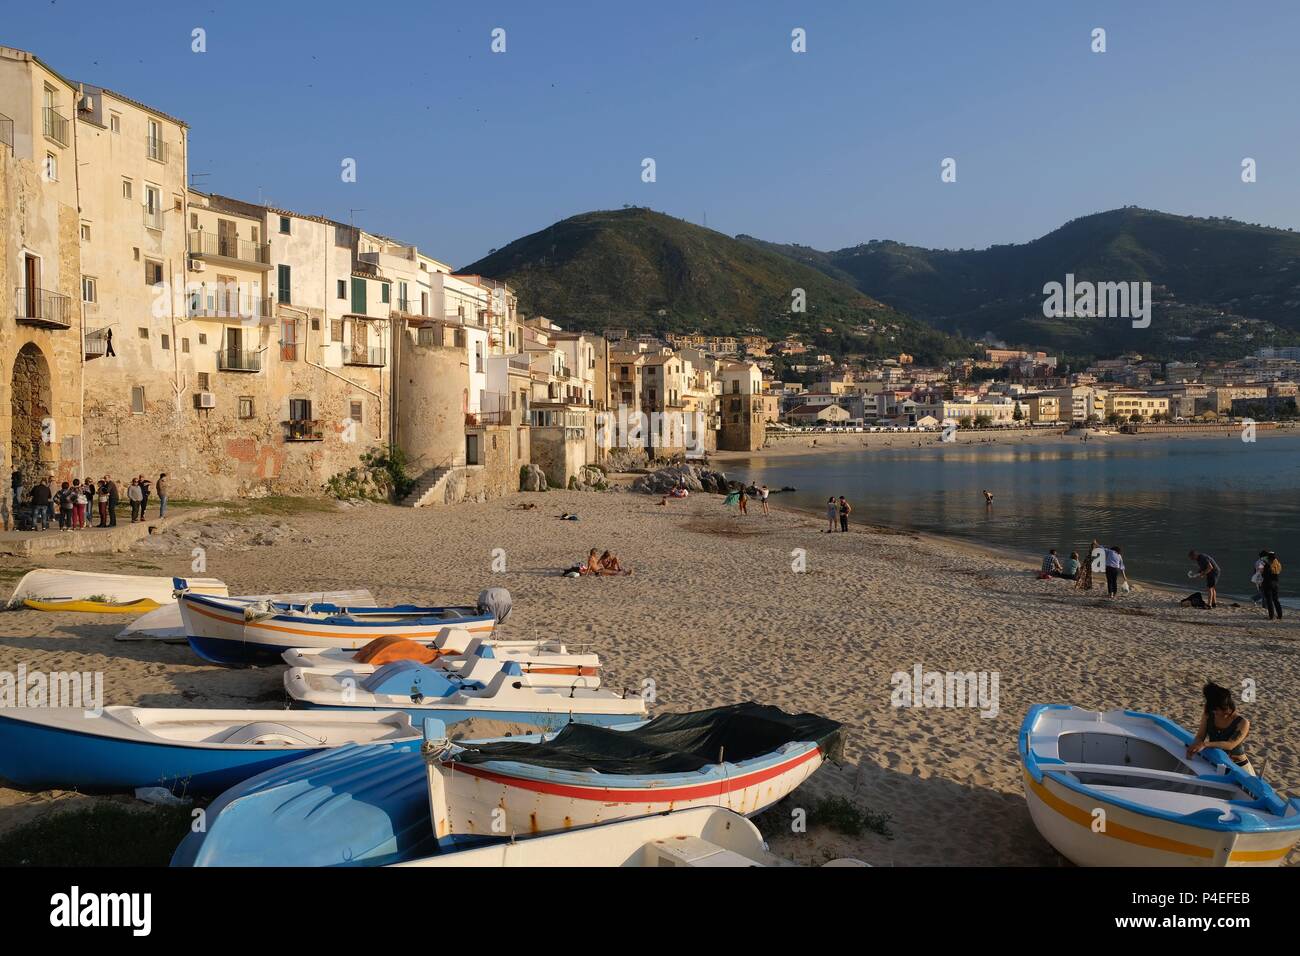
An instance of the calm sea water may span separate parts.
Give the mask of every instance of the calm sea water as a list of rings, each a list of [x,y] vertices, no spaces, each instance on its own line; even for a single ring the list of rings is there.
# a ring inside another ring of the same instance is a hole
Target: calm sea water
[[[1171,440],[1150,439],[1083,443],[1074,438],[1038,445],[950,445],[811,453],[807,455],[731,460],[723,466],[729,475],[776,487],[793,486],[796,492],[777,495],[775,503],[822,510],[829,495],[845,495],[855,508],[855,521],[953,535],[1037,558],[1052,546],[1064,560],[1072,550],[1084,555],[1092,538],[1122,546],[1129,577],[1193,590],[1185,574],[1192,566],[1186,555],[1192,547],[1214,556],[1223,570],[1219,586],[1224,595],[1253,595],[1252,565],[1261,547],[1276,550],[1283,562],[1284,603],[1295,606],[1300,573],[1300,435],[1288,434],[1245,443],[1238,436]],[[994,506],[986,508],[981,489],[993,491]]]

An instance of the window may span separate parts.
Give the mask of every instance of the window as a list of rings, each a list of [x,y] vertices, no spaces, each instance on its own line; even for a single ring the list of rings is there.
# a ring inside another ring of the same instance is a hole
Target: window
[[[198,217],[196,213],[191,213],[190,222],[190,227],[192,230],[196,230],[199,228],[198,221]]]
[[[198,386],[199,390],[204,391],[209,390],[210,378],[210,373],[204,372],[199,372],[197,375]]]
[[[91,226],[85,222],[80,225],[80,235],[82,241],[89,242],[91,238]]]
[[[363,421],[363,401],[350,401],[350,417],[353,422],[359,424]]]
[[[330,322],[330,340],[334,342],[343,343],[343,321],[339,319],[332,319]]]
[[[386,282],[381,284],[381,302],[386,304],[390,302],[390,285]]]
[[[138,327],[138,337],[142,339],[149,339],[149,329],[146,327]]]
[[[188,337],[184,337],[181,341],[181,349],[182,353],[188,354],[190,351],[190,341]]]
[[[353,276],[351,282],[351,303],[353,314],[365,315],[367,311],[367,287],[365,278]]]
[[[140,415],[145,414],[145,391],[144,386],[132,386],[131,395],[131,405],[132,413]]]
[[[97,300],[97,292],[96,281],[93,277],[82,276],[82,294],[83,302],[90,303],[95,303]]]
[[[342,299],[347,299],[347,282],[343,279],[339,279],[337,282],[337,298]]]
[[[312,420],[312,412],[311,401],[307,399],[295,398],[291,398],[289,403],[290,407],[290,419],[294,421],[308,421]]]
[[[312,318],[311,321],[311,327],[310,325],[312,331],[320,331],[320,318]]]
[[[58,169],[58,161],[56,156],[52,153],[46,153],[45,170],[47,181],[56,182],[59,180]]]
[[[254,400],[252,396],[240,396],[238,400],[238,414],[240,419],[252,419],[254,416]]]
[[[289,265],[279,264],[277,270],[278,302],[284,304],[291,304],[291,269]]]
[[[281,322],[281,352],[280,357],[282,361],[297,361],[297,320],[286,319]]]
[[[145,259],[145,278],[146,284],[152,286],[160,284],[164,281],[163,264],[155,260]]]
[[[420,314],[426,316],[428,315],[428,308],[429,294],[426,292],[421,292],[421,303]]]
[[[165,161],[164,149],[162,139],[162,131],[160,123],[152,119],[148,119],[147,155],[150,160]]]
[[[144,219],[146,228],[162,231],[163,225],[161,199],[161,191],[157,186],[146,185],[144,199]]]
[[[206,333],[198,333],[198,344],[203,345],[207,344],[207,337]]]
[[[160,338],[161,338],[161,348],[164,350],[170,350],[170,336],[167,334],[162,334]]]
[[[279,232],[282,234],[290,234],[291,230],[290,223],[290,217],[281,215],[283,216],[279,216]]]
[[[120,114],[111,112],[109,125],[112,133],[120,133],[120,123],[121,119]]]
[[[124,199],[131,200],[133,197],[133,182],[129,179],[123,179],[122,184],[122,195]]]

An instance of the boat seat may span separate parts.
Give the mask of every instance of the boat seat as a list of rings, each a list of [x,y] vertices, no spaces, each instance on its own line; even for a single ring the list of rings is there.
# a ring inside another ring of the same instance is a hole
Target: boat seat
[[[234,728],[224,739],[219,739],[214,742],[232,745],[270,745],[279,744],[321,746],[321,741],[285,724],[269,721],[259,721]]]

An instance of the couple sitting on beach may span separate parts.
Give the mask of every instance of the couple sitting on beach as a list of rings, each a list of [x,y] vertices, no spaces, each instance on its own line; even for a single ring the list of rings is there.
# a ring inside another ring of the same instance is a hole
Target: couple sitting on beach
[[[571,577],[592,575],[607,576],[623,576],[632,574],[631,569],[624,569],[615,554],[607,549],[603,554],[598,554],[597,549],[592,548],[586,562],[565,571],[563,575]]]
[[[1039,576],[1042,579],[1055,577],[1070,580],[1076,580],[1079,574],[1081,563],[1077,552],[1072,552],[1067,564],[1063,566],[1061,561],[1055,548],[1049,550],[1043,559]]]

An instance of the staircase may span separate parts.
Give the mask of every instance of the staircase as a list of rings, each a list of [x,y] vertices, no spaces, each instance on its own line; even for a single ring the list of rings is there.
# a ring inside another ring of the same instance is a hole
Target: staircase
[[[441,499],[445,492],[445,483],[453,468],[452,463],[446,463],[424,473],[416,482],[411,491],[400,504],[404,507],[421,507],[436,502],[441,503]]]

